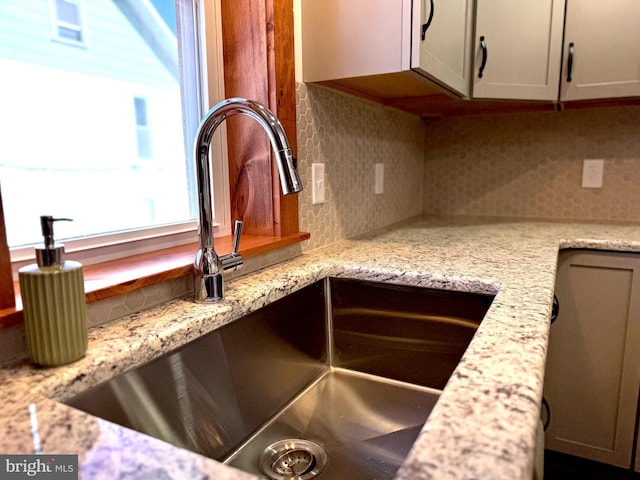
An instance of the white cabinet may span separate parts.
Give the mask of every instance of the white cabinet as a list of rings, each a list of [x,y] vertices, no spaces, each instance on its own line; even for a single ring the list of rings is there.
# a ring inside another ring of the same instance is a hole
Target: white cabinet
[[[303,81],[322,83],[392,105],[405,105],[417,101],[429,110],[425,98],[444,93],[456,97],[551,102],[640,96],[640,0],[433,0],[300,0]]]
[[[565,0],[476,0],[476,17],[473,82],[473,98],[555,101],[558,97],[558,87],[561,64],[563,27]]]
[[[640,275],[640,255],[635,254],[575,250],[560,253],[555,291],[559,301],[559,314],[550,331],[544,393],[550,408],[550,424],[545,436],[545,448],[628,468],[631,466],[640,382]]]
[[[589,0],[567,0],[567,13],[565,29],[564,56],[560,100],[564,101],[621,97],[640,96],[640,0],[611,0],[604,2]]]
[[[433,86],[425,77],[447,90],[465,96],[469,93],[470,52],[469,41],[471,37],[473,4],[471,0],[339,0],[301,0],[303,78],[304,82],[339,82],[348,87],[369,89],[372,94],[379,92],[381,96],[409,96],[422,94],[424,89],[433,93]],[[431,19],[422,41],[422,27],[426,22]]]
[[[612,0],[605,2],[589,0],[565,0],[555,0],[526,0],[515,2],[508,0],[476,0],[476,29],[474,41],[474,66],[472,96],[476,98],[563,101],[640,96],[640,0]]]
[[[410,18],[411,10],[404,0],[301,0],[302,34],[303,78],[305,82],[313,82],[392,73],[410,68],[410,45],[402,38],[411,27]]]
[[[413,0],[413,17],[412,68],[463,96],[468,97],[470,86],[472,30],[473,22],[473,0]]]

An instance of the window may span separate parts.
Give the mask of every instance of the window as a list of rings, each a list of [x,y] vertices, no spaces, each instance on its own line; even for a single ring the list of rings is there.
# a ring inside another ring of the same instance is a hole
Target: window
[[[134,103],[137,144],[137,151],[138,157],[143,159],[148,158],[153,158],[152,151],[151,133],[149,128],[148,119],[146,98],[134,97]]]
[[[81,0],[55,0],[53,3],[53,15],[54,37],[59,40],[71,42],[83,43],[84,39],[82,24]]]
[[[33,260],[33,244],[41,242],[39,215],[50,215],[73,218],[74,222],[57,226],[56,236],[71,252],[110,244],[108,256],[96,254],[99,261],[161,247],[195,241],[197,211],[192,143],[204,108],[223,97],[221,50],[214,48],[219,37],[217,2],[190,0],[50,0],[54,8],[58,37],[83,42],[85,30],[91,30],[91,42],[79,49],[62,42],[54,42],[41,27],[50,13],[46,1],[3,0],[0,10],[0,71],[4,72],[0,96],[0,129],[4,141],[0,142],[0,178],[8,242],[12,250],[12,261]],[[220,226],[220,235],[229,233],[228,179],[224,160],[214,164],[215,220]],[[215,158],[223,159],[224,132],[219,130]],[[206,21],[207,42],[199,40]],[[126,245],[135,239],[137,251]],[[200,65],[200,58],[208,58],[208,65]],[[208,88],[211,100],[201,93]]]

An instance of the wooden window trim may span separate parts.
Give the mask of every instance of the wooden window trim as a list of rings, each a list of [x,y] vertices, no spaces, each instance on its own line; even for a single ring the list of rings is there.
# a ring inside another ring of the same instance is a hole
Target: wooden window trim
[[[221,5],[225,90],[225,97],[245,97],[267,105],[280,120],[290,141],[293,154],[297,154],[296,129],[295,77],[293,33],[293,0],[222,0]],[[244,231],[250,234],[269,236],[287,236],[298,232],[298,195],[281,196],[277,170],[266,134],[256,122],[243,116],[235,116],[227,120],[229,125],[227,137],[229,165],[231,211],[233,220],[240,219],[245,223]]]
[[[13,324],[22,320],[21,314],[16,311],[16,302],[13,282],[11,262],[7,240],[5,227],[4,214],[2,205],[1,190],[0,193],[0,322],[7,321]]]
[[[225,53],[225,95],[246,97],[268,105],[281,121],[290,140],[293,153],[297,154],[296,133],[296,114],[293,35],[293,0],[222,0],[223,30],[223,49]],[[228,129],[229,158],[236,159],[230,166],[232,218],[244,220],[244,231],[241,252],[244,256],[249,257],[306,240],[310,234],[298,230],[298,195],[282,196],[275,164],[271,157],[271,148],[262,132],[256,133],[255,125],[239,128],[231,125]],[[85,267],[86,296],[89,303],[190,274],[197,245],[191,244]],[[13,280],[0,192],[0,328],[14,325],[22,321],[18,289]],[[223,237],[215,240],[220,253],[231,249],[231,237]],[[235,116],[227,121],[237,123],[249,120]]]

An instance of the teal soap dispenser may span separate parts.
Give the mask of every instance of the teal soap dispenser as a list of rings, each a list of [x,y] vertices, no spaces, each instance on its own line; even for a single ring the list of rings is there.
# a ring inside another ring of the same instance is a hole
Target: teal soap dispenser
[[[41,226],[44,239],[44,248],[36,248],[36,263],[19,269],[19,279],[23,308],[25,331],[29,356],[33,362],[45,366],[58,366],[70,363],[83,357],[87,349],[86,303],[82,265],[78,262],[66,260],[64,246],[55,243],[53,231],[54,222],[69,219],[41,216]]]

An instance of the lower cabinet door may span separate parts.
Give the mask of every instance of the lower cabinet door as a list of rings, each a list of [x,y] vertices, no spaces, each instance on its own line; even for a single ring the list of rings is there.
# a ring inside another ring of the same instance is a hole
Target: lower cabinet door
[[[571,250],[560,252],[556,285],[559,308],[557,320],[551,325],[545,382],[545,393],[550,409],[550,422],[545,437],[546,448],[618,466],[630,468],[635,447],[634,438],[640,381],[640,255],[623,253]]]

